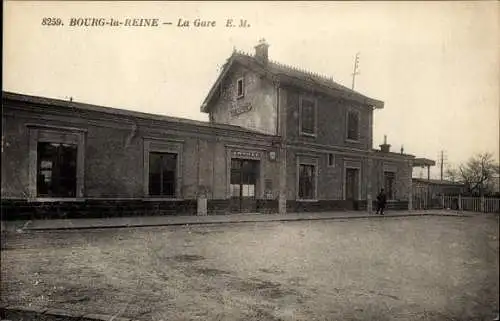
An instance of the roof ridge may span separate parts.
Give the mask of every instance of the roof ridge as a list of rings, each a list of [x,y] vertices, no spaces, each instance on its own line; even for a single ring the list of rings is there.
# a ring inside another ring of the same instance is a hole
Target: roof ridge
[[[299,72],[303,73],[303,74],[319,78],[324,80],[333,82],[333,76],[324,74],[310,70],[292,65],[286,64],[273,60],[268,60],[272,63],[282,68],[286,68]]]
[[[163,114],[159,114],[131,109],[125,109],[122,107],[113,107],[86,102],[63,100],[65,99],[43,96],[7,91],[2,91],[2,100],[7,99],[25,102],[37,105],[44,104],[63,109],[70,108],[74,110],[102,113],[129,118],[139,118],[156,121],[164,121],[174,123],[179,123],[187,125],[209,127],[233,130],[237,130],[255,134],[259,134],[267,136],[274,136],[276,135],[267,134],[238,125],[219,123],[213,123],[209,121],[188,118]]]
[[[234,52],[238,54],[243,55],[250,57],[254,58],[252,57],[254,56],[242,50],[238,49],[234,49]]]
[[[328,75],[305,69],[305,68],[283,63],[268,58],[268,65],[275,70],[268,70],[271,72],[282,73],[290,77],[300,78],[299,80],[308,82],[319,86],[323,86],[334,90],[343,92],[350,96],[350,95],[354,94],[365,102],[367,102],[366,99],[372,104],[378,108],[383,108],[383,102],[366,96],[358,91],[346,86],[341,83],[336,81],[333,75]],[[254,55],[235,48],[233,48],[233,54],[230,58],[237,58],[238,56],[252,63],[256,63],[262,67],[262,62],[259,62]]]
[[[270,62],[280,67],[284,68],[288,68],[301,73],[311,76],[324,79],[325,80],[334,82],[333,81],[333,76],[319,73],[319,72],[312,71],[307,69],[283,63],[273,60],[269,59],[269,63]],[[239,49],[234,49],[235,53],[247,56],[251,58],[255,57],[251,54]]]

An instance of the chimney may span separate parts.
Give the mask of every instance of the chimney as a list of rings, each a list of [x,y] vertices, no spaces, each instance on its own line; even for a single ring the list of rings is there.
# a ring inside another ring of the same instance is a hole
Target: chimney
[[[264,38],[262,38],[261,40],[260,38],[258,45],[255,46],[255,58],[259,61],[264,64],[267,64],[268,60],[268,50],[269,46]]]
[[[387,137],[388,136],[384,135],[384,143],[380,145],[379,145],[382,152],[389,153],[390,151],[391,144],[387,144]]]

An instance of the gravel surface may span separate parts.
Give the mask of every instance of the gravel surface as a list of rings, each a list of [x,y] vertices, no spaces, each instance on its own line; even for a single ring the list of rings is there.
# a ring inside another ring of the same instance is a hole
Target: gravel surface
[[[495,215],[470,217],[408,217],[400,218],[258,223],[72,231],[7,234],[2,252],[1,278],[1,300],[3,304],[29,306],[122,316],[142,320],[471,320],[493,320],[499,310],[499,218]]]

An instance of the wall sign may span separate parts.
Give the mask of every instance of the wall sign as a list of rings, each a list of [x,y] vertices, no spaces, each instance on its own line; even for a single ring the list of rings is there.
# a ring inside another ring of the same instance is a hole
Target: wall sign
[[[261,158],[261,154],[260,152],[248,151],[232,151],[231,156],[233,158],[255,159],[259,159]]]
[[[236,116],[249,111],[252,109],[252,105],[249,103],[245,103],[243,104],[238,106],[234,106],[231,110],[231,114],[232,116]]]
[[[392,164],[388,164],[387,163],[383,164],[383,171],[386,172],[397,172],[397,166]]]

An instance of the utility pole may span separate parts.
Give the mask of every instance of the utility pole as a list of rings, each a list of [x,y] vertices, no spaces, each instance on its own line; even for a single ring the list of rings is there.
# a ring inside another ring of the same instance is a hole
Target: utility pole
[[[443,155],[443,151],[441,151],[441,155],[440,170],[440,180],[443,181],[443,161],[444,157]]]
[[[441,182],[443,180],[444,172],[444,163],[447,159],[446,154],[445,156],[443,149],[440,153],[439,157],[440,173],[440,178]]]
[[[359,55],[360,53],[358,52],[355,57],[354,68],[353,67],[352,80],[352,90],[354,90],[355,84],[355,78],[359,73],[358,69],[359,61]]]

